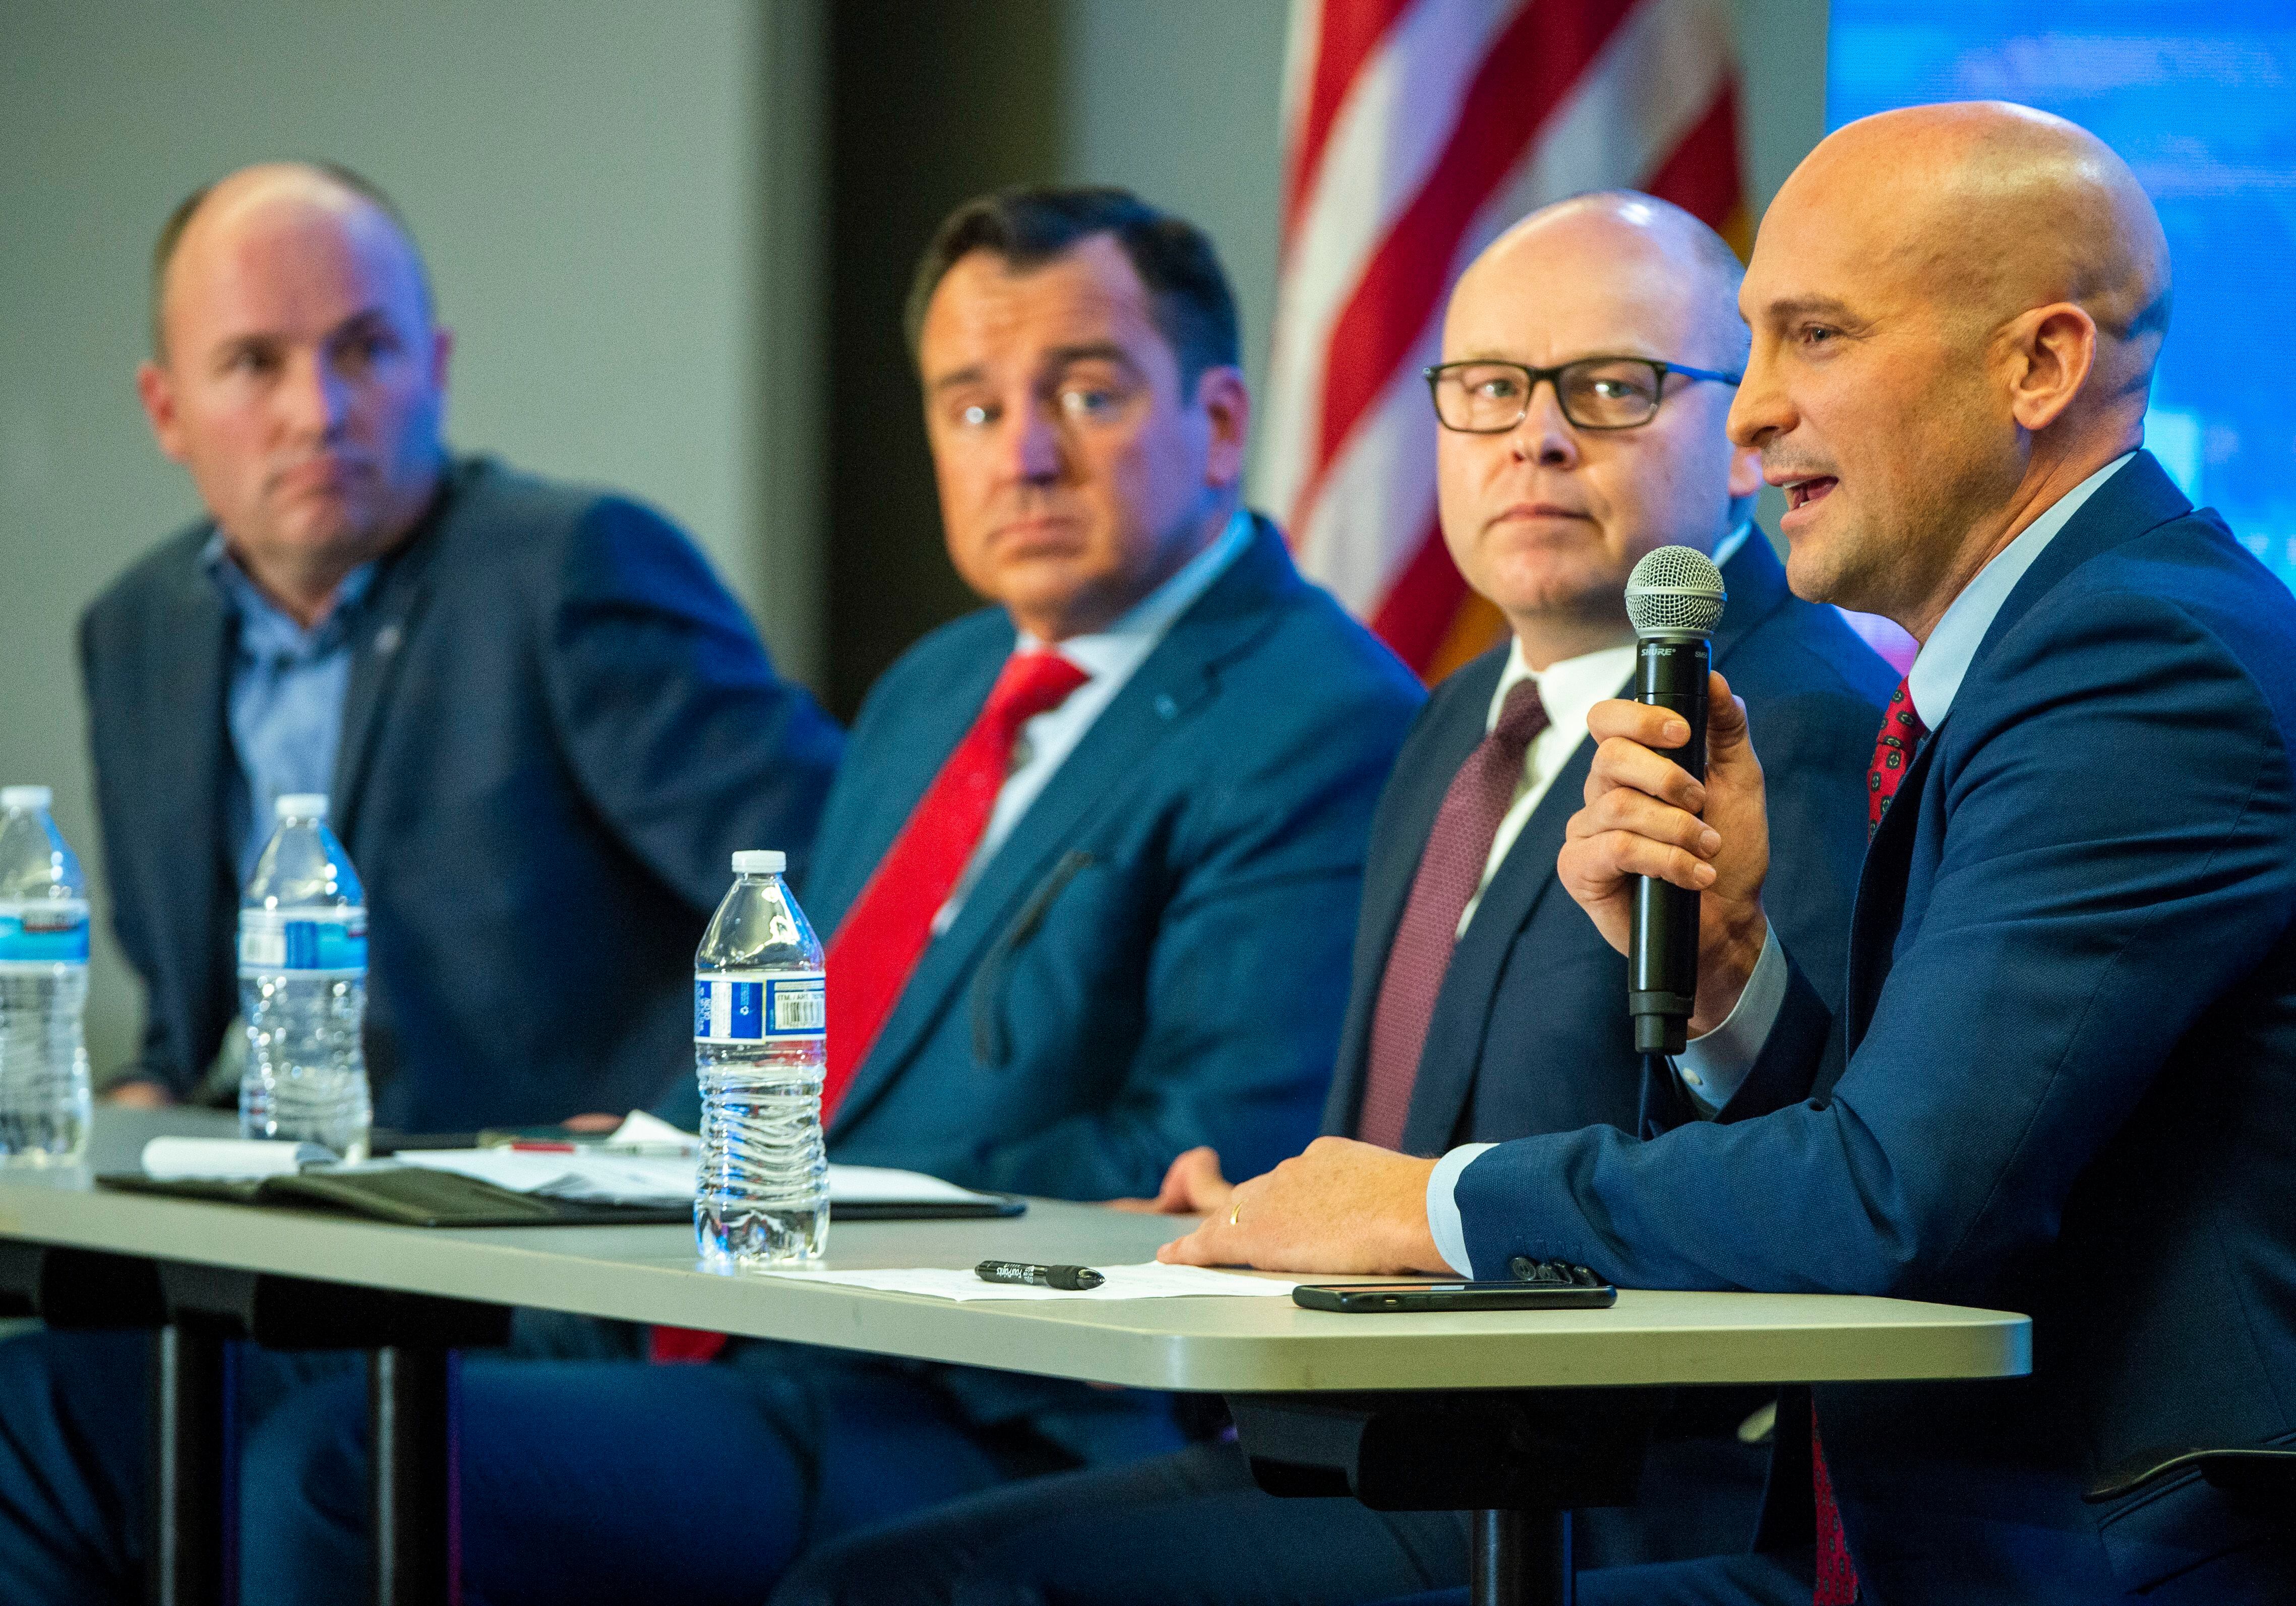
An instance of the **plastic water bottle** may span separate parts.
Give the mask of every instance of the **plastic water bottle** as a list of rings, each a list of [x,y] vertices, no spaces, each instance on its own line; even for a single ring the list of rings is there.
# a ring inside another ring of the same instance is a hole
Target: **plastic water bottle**
[[[277,799],[278,826],[259,857],[241,900],[238,970],[248,1053],[239,1097],[242,1136],[317,1143],[348,1160],[366,1158],[373,1114],[361,1037],[365,1001],[367,927],[362,887],[340,843],[324,824],[329,801],[324,794],[289,794]]]
[[[83,1155],[91,1108],[90,1078],[84,1034],[89,910],[79,864],[50,817],[51,790],[42,785],[0,788],[0,1159],[10,1165],[70,1164]]]
[[[720,1266],[781,1264],[818,1258],[825,1247],[829,1219],[827,1170],[820,1110],[825,1063],[825,992],[823,948],[782,878],[785,855],[776,851],[744,851],[732,856],[735,881],[706,931],[695,960],[695,1052],[702,1110],[695,1209],[696,1236],[703,1260]]]

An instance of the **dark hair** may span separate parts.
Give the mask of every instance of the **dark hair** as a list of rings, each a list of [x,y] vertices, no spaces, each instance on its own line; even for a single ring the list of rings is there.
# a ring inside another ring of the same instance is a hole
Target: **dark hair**
[[[220,181],[209,181],[189,193],[168,214],[155,242],[152,257],[150,294],[152,351],[155,359],[165,360],[165,334],[162,317],[166,274],[191,222]],[[295,163],[373,205],[388,217],[413,248],[413,231],[397,205],[381,187],[348,167],[333,162]],[[419,250],[415,251],[419,274],[422,271]],[[424,295],[428,299],[429,286],[424,274]]]
[[[1152,319],[1178,362],[1183,384],[1189,387],[1208,368],[1239,365],[1238,322],[1233,291],[1209,237],[1193,225],[1152,208],[1125,189],[1099,186],[1031,186],[1011,188],[966,201],[944,220],[918,263],[906,307],[905,328],[912,356],[918,356],[926,309],[938,285],[960,259],[978,250],[994,252],[1015,270],[1027,271],[1063,255],[1090,237],[1108,234],[1121,247],[1149,296]]]

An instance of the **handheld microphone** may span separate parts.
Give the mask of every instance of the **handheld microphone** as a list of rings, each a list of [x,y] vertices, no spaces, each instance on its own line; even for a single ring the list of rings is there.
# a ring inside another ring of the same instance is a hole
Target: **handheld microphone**
[[[1722,616],[1726,593],[1720,570],[1709,556],[1690,547],[1675,545],[1653,549],[1636,563],[1625,591],[1626,608],[1638,639],[1633,700],[1669,709],[1683,717],[1690,727],[1689,742],[1669,756],[1702,781],[1705,774],[1710,638]],[[1693,1007],[1697,976],[1700,894],[1654,878],[1642,877],[1635,889],[1629,956],[1629,1003],[1637,1053],[1681,1053]]]

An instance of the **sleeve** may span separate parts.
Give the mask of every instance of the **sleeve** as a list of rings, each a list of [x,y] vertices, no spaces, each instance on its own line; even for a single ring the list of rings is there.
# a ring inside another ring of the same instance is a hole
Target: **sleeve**
[[[842,746],[842,734],[804,689],[777,676],[747,617],[689,540],[657,516],[630,503],[608,498],[592,504],[572,534],[545,619],[545,677],[563,748],[583,792],[632,852],[700,911],[714,907],[726,883],[726,855],[735,847],[782,848],[800,873]]]
[[[1147,957],[1144,1026],[1118,1093],[1100,1109],[1050,1125],[1019,1143],[997,1144],[988,1164],[1006,1184],[1070,1198],[1099,1199],[1151,1192],[1174,1155],[1200,1143],[1217,1147],[1230,1176],[1254,1176],[1297,1151],[1315,1135],[1348,995],[1355,918],[1371,815],[1417,699],[1398,684],[1351,674],[1329,689],[1320,717],[1294,724],[1286,740],[1268,741],[1267,719],[1230,722],[1251,732],[1227,745],[1238,766],[1226,777],[1205,776],[1193,819],[1175,825],[1170,889]]]
[[[2283,731],[2257,681],[2213,634],[2163,598],[2092,593],[2029,614],[1963,686],[1915,829],[1939,834],[1907,892],[1918,922],[1900,935],[1870,1024],[1828,1099],[1784,1102],[1771,1082],[1767,1113],[1679,1126],[1648,1142],[1596,1129],[1505,1144],[1465,1168],[1456,1192],[1475,1263],[1521,1253],[1579,1260],[1626,1286],[1857,1292],[1949,1299],[1981,1292],[2004,1268],[2048,1247],[2071,1189],[2197,1025],[2237,1035],[2243,1014],[2279,1006],[2237,995],[2284,934],[2296,908],[2296,805]],[[1797,972],[1782,1020],[1823,1020],[1824,1011]],[[1805,1077],[1824,1042],[1805,1026],[1795,1032]]]

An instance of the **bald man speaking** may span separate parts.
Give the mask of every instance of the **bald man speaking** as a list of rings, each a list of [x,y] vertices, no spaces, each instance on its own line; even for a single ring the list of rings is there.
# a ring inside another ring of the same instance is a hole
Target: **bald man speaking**
[[[1817,147],[1772,204],[1741,295],[1755,339],[1729,428],[1789,496],[1790,580],[1799,593],[1890,616],[1922,644],[1878,740],[1869,792],[1874,828],[1849,942],[1845,1004],[1829,1012],[1811,979],[1841,972],[1841,955],[1804,952],[1768,918],[1764,726],[1718,695],[1703,789],[1672,766],[1659,711],[1609,701],[1589,721],[1603,743],[1559,868],[1610,941],[1626,943],[1628,876],[1648,873],[1705,892],[1693,1068],[1722,1110],[1647,1141],[1601,1127],[1414,1161],[1333,1143],[1240,1189],[1242,1225],[1211,1225],[1178,1249],[1185,1258],[1323,1269],[1450,1266],[1489,1274],[1514,1254],[1567,1257],[1626,1286],[1860,1292],[2021,1309],[2034,1318],[2034,1374],[2027,1381],[1817,1388],[1813,1430],[1782,1415],[1769,1534],[1815,1533],[1818,1602],[2241,1602],[2296,1600],[2287,1514],[2184,1471],[2126,1487],[2162,1446],[2282,1445],[2296,1434],[2296,602],[2210,512],[2193,510],[2140,444],[2149,380],[2168,324],[2169,265],[2158,219],[2122,161],[2074,125],[2011,105],[1917,108],[1852,123]],[[1603,1579],[1587,1600],[1811,1602],[1809,1576],[1776,1553]],[[1782,1464],[1796,1444],[1812,1449],[1813,1478],[1797,1485]]]

